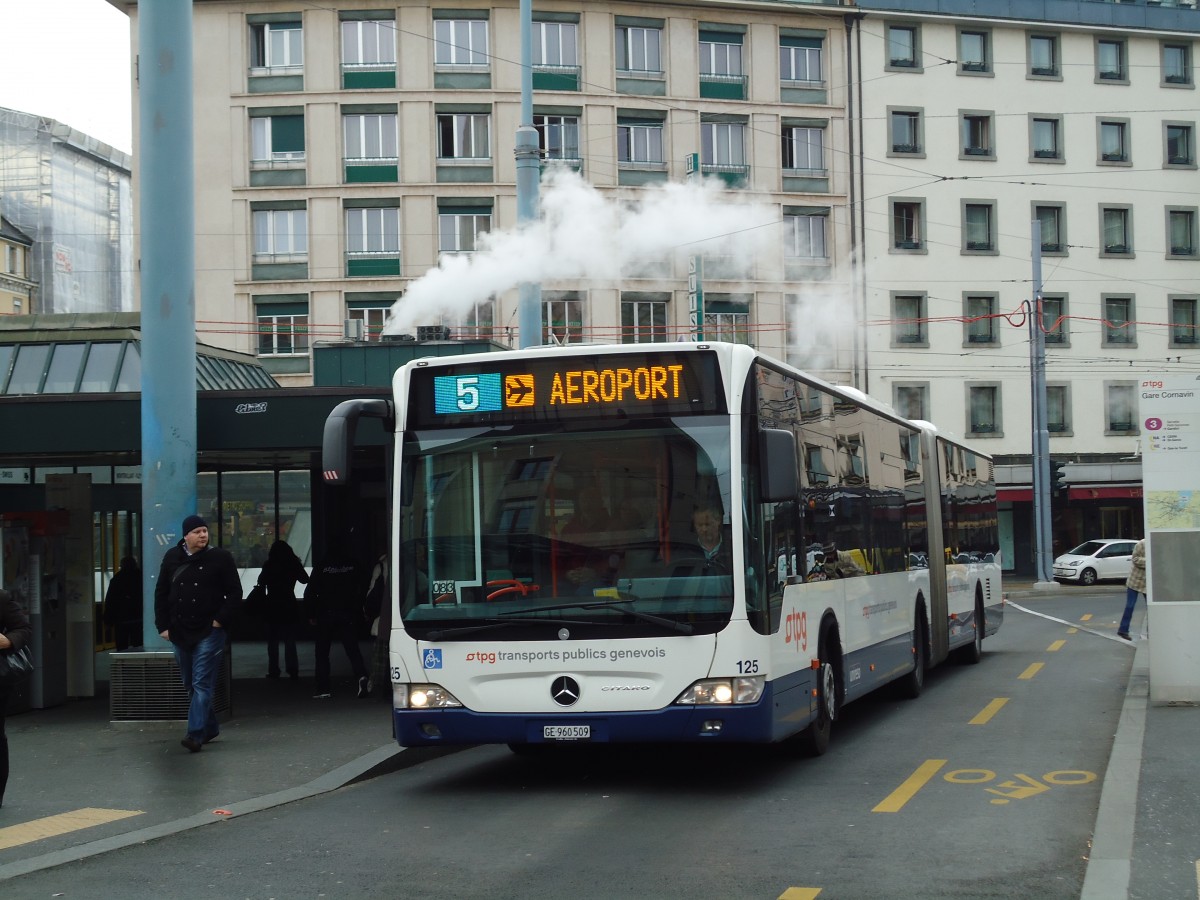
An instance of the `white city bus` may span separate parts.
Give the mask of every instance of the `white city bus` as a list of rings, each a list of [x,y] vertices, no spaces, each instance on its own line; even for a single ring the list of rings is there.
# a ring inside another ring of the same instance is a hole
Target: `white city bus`
[[[326,422],[324,477],[331,484],[346,481],[355,421],[361,416],[384,417],[395,431],[390,659],[395,733],[401,746],[505,742],[517,751],[563,742],[776,742],[792,738],[806,754],[822,753],[842,706],[892,681],[909,697],[920,693],[927,669],[954,653],[975,662],[1003,616],[994,475],[990,458],[938,434],[929,423],[907,421],[859,392],[830,385],[739,344],[680,343],[568,347],[421,359],[404,366],[394,377],[394,402],[367,400],[341,403]],[[719,535],[695,518],[699,508],[719,524]]]

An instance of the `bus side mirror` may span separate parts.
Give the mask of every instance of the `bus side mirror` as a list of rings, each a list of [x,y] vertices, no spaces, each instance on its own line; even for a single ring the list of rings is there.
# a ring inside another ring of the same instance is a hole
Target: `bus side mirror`
[[[329,414],[324,425],[322,447],[322,463],[323,479],[327,485],[342,485],[349,481],[352,469],[351,462],[357,422],[361,416],[383,419],[386,427],[390,427],[393,420],[393,406],[388,400],[356,399],[340,402]]]
[[[795,500],[799,492],[796,439],[793,431],[782,429],[761,429],[759,433],[761,502],[774,502]]]

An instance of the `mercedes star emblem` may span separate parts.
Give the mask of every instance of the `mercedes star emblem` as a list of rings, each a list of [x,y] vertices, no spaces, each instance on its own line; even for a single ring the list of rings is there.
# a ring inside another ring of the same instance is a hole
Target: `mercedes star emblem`
[[[560,676],[552,683],[550,692],[553,700],[560,705],[565,707],[574,705],[578,701],[580,694],[580,686],[573,678],[566,676]]]

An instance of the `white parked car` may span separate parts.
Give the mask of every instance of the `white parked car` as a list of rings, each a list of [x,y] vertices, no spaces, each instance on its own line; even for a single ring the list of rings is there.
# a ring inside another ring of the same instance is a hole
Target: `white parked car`
[[[1102,580],[1126,580],[1131,570],[1131,556],[1137,541],[1120,539],[1088,540],[1054,560],[1054,576],[1056,580],[1091,585]]]

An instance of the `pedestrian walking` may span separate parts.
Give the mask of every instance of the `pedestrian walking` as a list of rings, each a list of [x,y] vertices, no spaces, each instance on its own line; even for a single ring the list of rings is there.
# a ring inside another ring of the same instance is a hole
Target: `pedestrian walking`
[[[368,689],[370,693],[387,699],[391,697],[390,685],[389,660],[391,621],[391,605],[388,572],[388,556],[385,550],[378,558],[372,570],[365,597],[364,606],[367,618],[372,621],[371,632],[374,639]]]
[[[121,651],[128,648],[142,645],[143,615],[143,589],[142,574],[136,558],[128,556],[121,560],[119,568],[110,581],[104,600],[103,622],[114,630],[116,650]]]
[[[292,680],[298,679],[298,658],[296,642],[296,633],[300,620],[300,610],[295,595],[296,582],[306,584],[310,581],[302,562],[286,541],[279,539],[272,544],[257,583],[265,588],[266,595],[263,613],[266,629],[269,678],[280,678],[279,645],[283,642],[286,671]]]
[[[1130,573],[1126,583],[1127,591],[1126,606],[1119,625],[1118,632],[1119,637],[1126,640],[1132,640],[1129,631],[1132,617],[1139,595],[1144,595],[1146,588],[1145,553],[1145,540],[1140,540],[1136,544],[1132,553]]]
[[[25,612],[8,591],[0,589],[0,652],[19,650],[33,639],[31,624]],[[5,714],[8,706],[13,685],[0,683],[0,808],[3,804],[3,799],[9,775],[9,752],[7,738],[5,732]]]
[[[209,527],[200,515],[189,515],[182,522],[183,539],[164,554],[155,590],[155,625],[161,637],[171,642],[183,685],[189,696],[187,733],[180,743],[193,754],[218,736],[219,730],[213,707],[216,685],[226,646],[226,624],[233,621],[242,599],[241,583],[233,556],[225,549],[210,545]]]
[[[368,673],[358,642],[359,631],[364,628],[363,602],[364,598],[364,581],[361,568],[346,541],[339,541],[332,546],[323,562],[315,568],[304,594],[305,615],[314,628],[315,676],[315,699],[331,698],[330,665],[329,653],[334,641],[340,642],[348,658],[357,682],[357,694],[361,699],[369,696]]]

